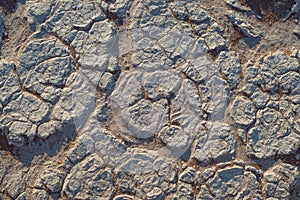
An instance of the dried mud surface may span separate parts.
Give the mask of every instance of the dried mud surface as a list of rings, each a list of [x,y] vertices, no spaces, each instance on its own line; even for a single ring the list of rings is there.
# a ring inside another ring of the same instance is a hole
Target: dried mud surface
[[[0,200],[63,199],[119,200],[152,199],[196,200],[266,199],[300,199],[300,62],[300,0],[179,0],[51,0],[7,0],[0,3]]]

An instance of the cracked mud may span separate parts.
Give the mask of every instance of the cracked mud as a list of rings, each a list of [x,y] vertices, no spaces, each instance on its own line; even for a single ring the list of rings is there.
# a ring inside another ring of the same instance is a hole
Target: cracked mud
[[[223,0],[219,1],[173,0],[43,0],[7,0],[0,3],[0,200],[13,199],[22,200],[41,199],[46,200],[67,199],[114,200],[168,200],[283,199],[300,199],[300,33],[300,0]]]

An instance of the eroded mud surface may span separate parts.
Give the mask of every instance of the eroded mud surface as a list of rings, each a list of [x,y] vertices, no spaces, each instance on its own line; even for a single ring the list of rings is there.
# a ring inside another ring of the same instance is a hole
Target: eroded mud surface
[[[0,42],[1,46],[0,61],[0,199],[15,199],[19,200],[36,199],[97,199],[101,200],[166,199],[213,199],[300,199],[300,175],[299,170],[300,148],[300,12],[300,0],[224,0],[220,1],[168,0],[77,0],[73,1],[61,0],[9,0],[0,2]]]

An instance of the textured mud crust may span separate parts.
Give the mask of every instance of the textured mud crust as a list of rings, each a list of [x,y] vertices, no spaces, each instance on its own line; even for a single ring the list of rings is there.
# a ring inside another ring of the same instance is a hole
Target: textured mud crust
[[[116,200],[175,200],[288,199],[295,200],[300,199],[300,77],[300,0],[294,0],[137,0],[30,0],[18,1],[8,0],[0,3],[0,200],[30,200],[34,199],[49,200],[67,199]]]

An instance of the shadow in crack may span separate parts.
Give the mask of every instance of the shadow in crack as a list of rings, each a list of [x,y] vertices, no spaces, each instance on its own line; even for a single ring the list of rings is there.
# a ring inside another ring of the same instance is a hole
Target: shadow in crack
[[[257,16],[263,20],[268,22],[273,23],[274,21],[287,19],[291,13],[291,11],[295,3],[294,0],[240,0],[242,4],[249,6]]]
[[[0,8],[2,8],[5,14],[6,13],[10,13],[15,12],[18,7],[19,2],[21,4],[25,4],[26,2],[26,0],[0,0]]]
[[[69,142],[74,140],[76,136],[76,128],[74,124],[64,124],[62,130],[55,133],[44,139],[39,138],[35,138],[33,142],[26,142],[26,145],[19,147],[15,147],[7,142],[7,139],[3,133],[3,132],[0,128],[0,151],[5,151],[10,152],[13,156],[24,164],[24,166],[30,166],[33,160],[37,156],[42,156],[44,155],[52,157],[56,155],[64,146],[68,145]]]
[[[249,157],[253,163],[254,164],[256,164],[261,169],[264,171],[265,171],[273,166],[277,163],[286,163],[295,166],[300,166],[300,162],[298,158],[298,157],[300,154],[300,147],[295,153],[280,155],[273,156],[265,158],[257,158],[253,156],[251,156]]]
[[[10,145],[9,145],[7,141],[5,136],[2,134],[2,130],[0,128],[0,150],[10,151],[11,153],[12,149]]]
[[[240,39],[246,43],[244,44],[247,44],[249,48],[252,48],[259,44],[261,40],[261,37],[253,38],[255,37],[248,37],[246,36]]]
[[[13,12],[17,7],[17,0],[1,0],[0,3],[0,7],[4,9],[4,11],[9,12]]]

